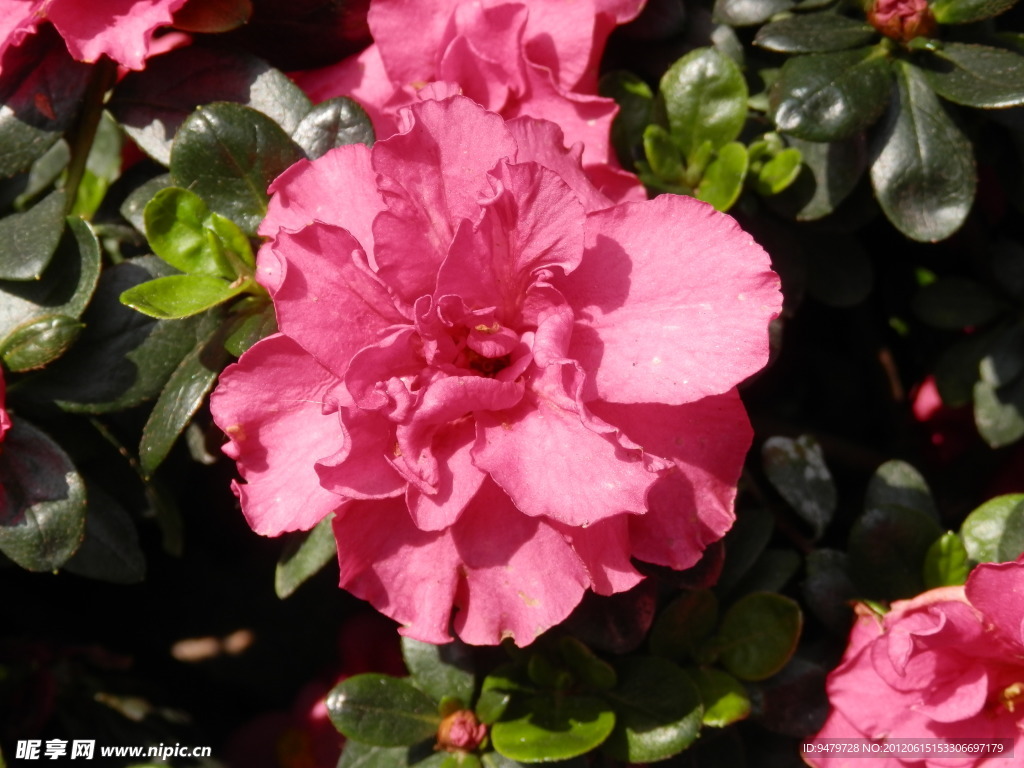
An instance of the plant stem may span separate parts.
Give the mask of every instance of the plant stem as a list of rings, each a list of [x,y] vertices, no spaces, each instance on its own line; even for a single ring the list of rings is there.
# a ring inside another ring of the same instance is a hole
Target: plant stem
[[[69,134],[68,140],[71,150],[71,157],[64,187],[66,194],[66,212],[70,213],[73,209],[77,198],[78,189],[84,176],[87,161],[102,113],[107,91],[114,85],[117,72],[117,64],[107,57],[103,57],[94,65],[89,83],[83,98],[83,105],[75,125]]]

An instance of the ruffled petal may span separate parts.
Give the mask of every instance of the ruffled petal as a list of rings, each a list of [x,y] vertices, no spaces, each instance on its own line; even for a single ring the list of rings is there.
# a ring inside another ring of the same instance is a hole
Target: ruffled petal
[[[395,445],[394,428],[385,417],[377,413],[354,408],[343,408],[339,413],[345,444],[339,452],[316,463],[315,469],[323,487],[338,495],[358,499],[380,499],[399,495],[405,490],[406,482],[387,459],[388,455],[393,455]]]
[[[965,586],[966,597],[1005,637],[1024,651],[1024,560],[1015,562],[993,563],[981,563],[971,574]]]
[[[643,576],[633,567],[631,560],[631,539],[629,527],[632,516],[621,515],[605,519],[586,527],[555,526],[569,542],[586,567],[593,591],[602,595],[609,595],[628,590],[643,580]]]
[[[410,483],[406,496],[409,512],[416,526],[422,530],[429,531],[443,530],[455,524],[470,501],[479,490],[487,476],[472,463],[471,452],[475,437],[475,423],[469,418],[436,431],[430,450],[437,462],[438,470],[436,492],[429,495]]]

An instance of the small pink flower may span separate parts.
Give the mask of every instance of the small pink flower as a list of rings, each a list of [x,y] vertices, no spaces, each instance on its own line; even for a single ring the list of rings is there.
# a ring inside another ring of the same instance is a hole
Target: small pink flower
[[[936,28],[936,21],[926,0],[875,0],[868,10],[868,22],[885,36],[901,42],[907,42],[915,37],[932,35]]]
[[[182,6],[187,0],[74,0],[0,0],[0,59],[8,46],[17,46],[44,21],[52,23],[64,40],[71,55],[77,60],[92,63],[105,55],[129,69],[141,70],[152,49],[154,30],[171,22],[173,12]]]
[[[830,675],[827,687],[833,711],[816,738],[833,739],[1012,739],[1016,756],[1024,751],[1024,559],[1014,562],[978,565],[964,586],[934,589],[908,601],[897,601],[883,618],[861,607],[842,664]],[[871,763],[885,768],[954,766],[992,767],[1007,765],[1005,757],[965,753],[954,757],[889,756]],[[807,757],[807,762],[820,768],[840,768],[863,765],[864,760],[845,757]]]
[[[402,114],[402,132],[372,146],[346,146],[291,168],[274,181],[256,275],[273,297],[281,333],[260,342],[224,373],[211,404],[246,483],[235,486],[249,524],[263,535],[310,528],[334,511],[342,586],[404,625],[403,633],[428,642],[448,642],[451,626],[468,643],[493,644],[508,636],[523,645],[566,617],[588,588],[605,595],[629,589],[642,579],[630,558],[686,569],[732,525],[735,484],[752,435],[734,386],[764,365],[768,354],[767,322],[780,311],[778,281],[763,250],[728,217],[691,198],[667,195],[648,202],[613,205],[583,175],[577,151],[565,150],[557,125],[523,117],[507,122],[463,97],[417,103]]]
[[[381,138],[394,133],[398,110],[417,100],[417,92],[427,84],[437,81],[451,84],[452,88],[508,119],[524,115],[549,120],[562,126],[568,144],[583,143],[583,162],[594,182],[615,200],[643,199],[643,192],[635,178],[618,170],[608,139],[611,123],[617,109],[613,100],[597,96],[597,66],[607,38],[614,27],[638,15],[644,0],[537,0],[529,3],[485,0],[373,0],[367,17],[375,44],[334,66],[293,75],[315,101],[342,95],[357,99],[368,111]]]

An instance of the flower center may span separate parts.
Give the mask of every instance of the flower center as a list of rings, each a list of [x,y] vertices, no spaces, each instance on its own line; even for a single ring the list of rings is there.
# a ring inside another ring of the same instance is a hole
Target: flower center
[[[464,366],[488,378],[492,378],[509,365],[511,361],[511,355],[507,354],[499,357],[487,357],[471,349],[466,349],[463,354],[464,358]]]
[[[1020,682],[1015,682],[1002,691],[999,698],[1000,704],[1009,712],[1013,714],[1017,706],[1024,708],[1024,683]]]

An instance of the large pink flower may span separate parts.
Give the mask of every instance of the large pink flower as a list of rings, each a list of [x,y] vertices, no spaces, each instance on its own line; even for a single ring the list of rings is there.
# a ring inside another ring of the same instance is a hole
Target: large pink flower
[[[608,139],[616,107],[613,100],[597,96],[597,66],[607,38],[613,27],[638,15],[644,0],[534,0],[530,2],[499,0],[373,0],[367,17],[375,43],[365,51],[334,66],[294,75],[298,83],[317,101],[340,95],[354,97],[368,110],[380,137],[393,134],[399,109],[417,100],[417,92],[433,80],[448,83],[480,104],[508,119],[524,115],[554,121],[562,127],[568,144],[584,144],[583,162],[594,182],[616,200],[643,199],[643,191],[634,177],[619,172]]]
[[[691,198],[671,196],[614,206],[591,185],[554,124],[526,118],[506,122],[462,96],[415,104],[403,113],[402,133],[373,145],[340,147],[316,161],[298,163],[275,180],[256,274],[274,298],[281,333],[260,342],[223,374],[211,406],[246,483],[235,487],[253,529],[268,536],[311,527],[333,510],[343,586],[404,625],[404,633],[428,642],[449,641],[451,625],[467,643],[492,644],[509,635],[522,645],[566,617],[588,588],[605,595],[630,588],[641,580],[630,558],[686,569],[732,525],[735,483],[752,435],[734,386],[766,363],[768,322],[780,309],[778,282],[762,249],[728,217]]]
[[[182,6],[186,0],[49,0],[0,0],[0,59],[9,46],[17,46],[44,21],[51,22],[63,38],[72,57],[79,61],[94,62],[105,55],[129,69],[141,70],[149,54],[155,29],[170,23],[173,12]]]
[[[1024,558],[1018,562],[980,565],[972,572],[965,587],[937,588],[910,600],[895,602],[884,618],[861,607],[842,664],[830,675],[827,688],[833,711],[815,739],[920,739],[975,740],[1012,739],[1015,755],[1024,754]],[[1007,766],[1006,756],[963,753],[955,757],[881,756],[870,763],[883,768],[958,766]],[[864,758],[810,757],[807,762],[820,768],[856,768],[865,764]]]

